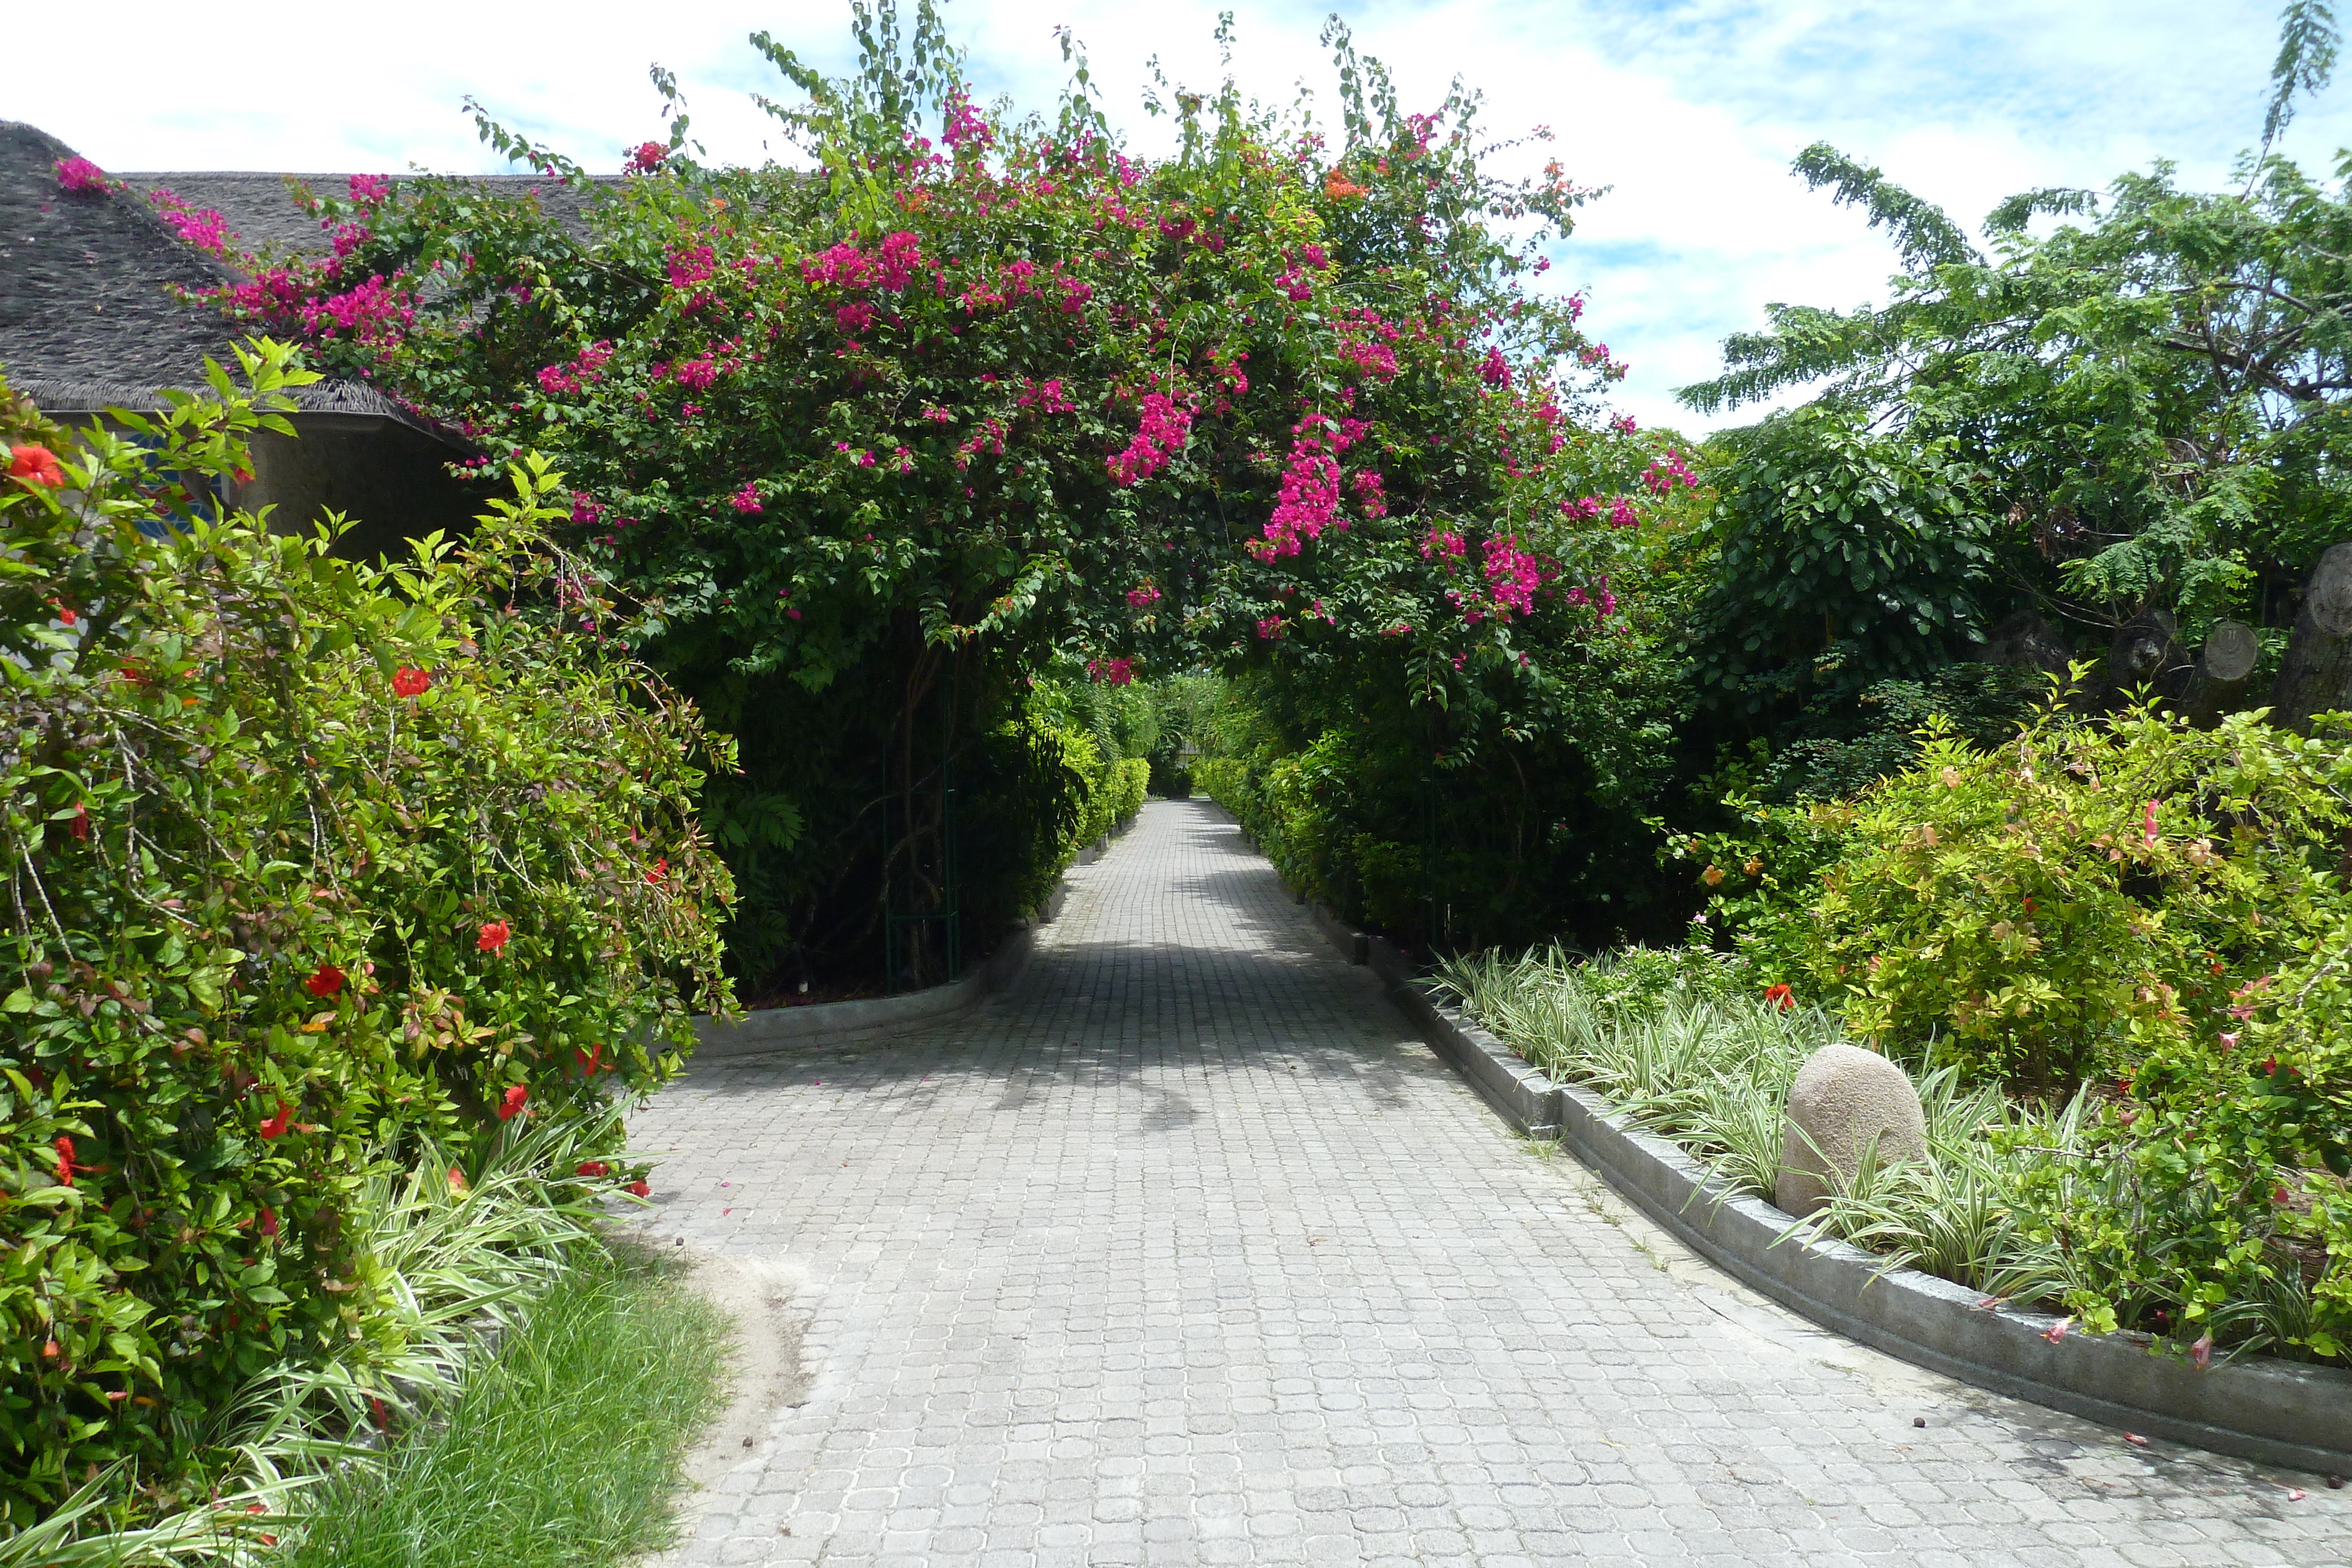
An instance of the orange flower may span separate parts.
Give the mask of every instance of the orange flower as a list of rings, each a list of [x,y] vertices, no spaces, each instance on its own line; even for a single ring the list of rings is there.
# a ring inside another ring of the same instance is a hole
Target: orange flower
[[[397,670],[392,684],[395,695],[404,698],[413,698],[420,695],[431,686],[431,677],[426,671],[404,664]]]
[[[1335,167],[1327,175],[1324,187],[1327,197],[1335,201],[1367,194],[1367,188],[1352,182],[1342,169]]]
[[[509,941],[510,930],[505,921],[492,921],[480,925],[477,943],[478,950],[496,954]]]
[[[1776,983],[1767,988],[1763,995],[1768,1003],[1776,1004],[1781,1011],[1792,1010],[1795,1005],[1792,988],[1785,983]]]
[[[60,487],[66,483],[59,459],[48,448],[36,444],[20,444],[10,447],[9,476],[29,485],[49,487]]]

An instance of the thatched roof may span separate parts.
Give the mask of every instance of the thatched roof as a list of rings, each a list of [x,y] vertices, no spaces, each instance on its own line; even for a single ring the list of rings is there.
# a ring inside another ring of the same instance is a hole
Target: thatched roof
[[[201,389],[205,357],[234,367],[231,345],[243,335],[214,308],[174,298],[173,287],[207,287],[239,279],[238,270],[180,239],[152,210],[144,194],[165,186],[191,207],[216,209],[248,246],[280,252],[326,250],[330,242],[317,220],[297,207],[288,179],[301,180],[320,194],[343,194],[349,176],[237,172],[148,172],[115,176],[131,188],[75,193],[60,189],[55,167],[74,150],[31,125],[0,120],[0,365],[16,389],[54,416],[94,413],[110,406],[158,408],[162,388]],[[298,413],[394,419],[460,445],[457,437],[363,382],[330,379],[297,393]],[[535,194],[543,209],[577,231],[597,193],[529,176],[488,176],[478,183],[499,193]]]

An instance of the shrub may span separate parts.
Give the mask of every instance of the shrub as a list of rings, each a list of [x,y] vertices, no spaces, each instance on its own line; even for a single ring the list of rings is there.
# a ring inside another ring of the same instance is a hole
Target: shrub
[[[7,1032],[0,1045],[0,1310],[9,1327],[0,1354],[0,1511],[22,1525],[94,1466],[132,1458],[152,1484],[178,1484],[206,1415],[268,1367],[362,1349],[397,1354],[389,1305],[402,1287],[354,1233],[353,1203],[373,1174],[427,1147],[464,1168],[526,1125],[600,1113],[611,1092],[660,1082],[691,1039],[688,1007],[725,1003],[714,925],[730,883],[691,824],[698,758],[726,763],[687,705],[616,653],[609,609],[542,534],[561,477],[526,462],[464,551],[430,538],[404,564],[376,570],[330,558],[327,534],[282,538],[212,501],[214,482],[243,467],[252,430],[285,430],[286,391],[312,379],[268,342],[245,359],[249,396],[213,370],[215,396],[69,437],[0,392],[6,440],[57,454],[56,483],[11,479],[0,497],[0,677],[5,677],[7,924],[0,937]]]
[[[2344,1176],[2352,1172],[2352,1069],[2342,1036],[2352,906],[2344,854],[2352,839],[2352,757],[2340,719],[2306,738],[2240,715],[2204,733],[2149,709],[2090,721],[2052,707],[2000,747],[1978,747],[1931,723],[1914,766],[1844,803],[1748,811],[1763,836],[1704,847],[1718,904],[1764,972],[1836,1001],[1857,1033],[2031,1097],[2063,1102],[2090,1086],[2080,1159],[2042,1164],[2016,1203],[2071,1261],[2068,1304],[2092,1326],[2141,1325],[2337,1354],[2352,1341],[2347,1269],[2352,1251]]]

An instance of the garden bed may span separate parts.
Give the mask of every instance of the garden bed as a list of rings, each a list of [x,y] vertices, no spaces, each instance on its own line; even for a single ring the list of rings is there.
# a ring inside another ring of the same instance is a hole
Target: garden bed
[[[2057,1111],[2018,1106],[1990,1089],[1965,1089],[1948,1070],[1919,1075],[1932,1154],[1926,1166],[1869,1168],[1815,1217],[1800,1222],[1771,1205],[1787,1086],[1806,1055],[1842,1034],[1833,1016],[1748,999],[1743,965],[1711,954],[1635,952],[1589,965],[1555,954],[1460,960],[1443,968],[1433,989],[1464,1000],[1468,1018],[1412,987],[1407,1003],[1482,1092],[1521,1125],[1549,1130],[1663,1224],[1738,1278],[1841,1333],[1940,1372],[2095,1419],[2261,1460],[2339,1475],[2352,1467],[2352,1374],[2253,1353],[2248,1338],[2215,1355],[2150,1333],[2073,1333],[2063,1314],[2072,1263],[2021,1197],[2040,1161],[2084,1162],[2082,1097]],[[2270,1302],[2269,1343],[2281,1343],[2296,1326],[2292,1300]]]

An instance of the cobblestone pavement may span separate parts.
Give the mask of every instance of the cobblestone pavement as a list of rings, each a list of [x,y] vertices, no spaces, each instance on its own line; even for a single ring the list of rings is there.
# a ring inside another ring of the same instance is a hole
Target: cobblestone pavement
[[[2120,1434],[1936,1377],[1818,1332],[1690,1258],[1578,1167],[1517,1140],[1403,1025],[1365,973],[1334,957],[1224,816],[1205,803],[1161,803],[1088,869],[1015,990],[925,1034],[697,1070],[638,1115],[638,1145],[668,1155],[655,1179],[656,1238],[765,1260],[805,1317],[810,1397],[688,1508],[693,1531],[668,1561],[1050,1568],[1092,1563],[1642,1564],[2178,1565],[2352,1563],[2352,1490]]]

